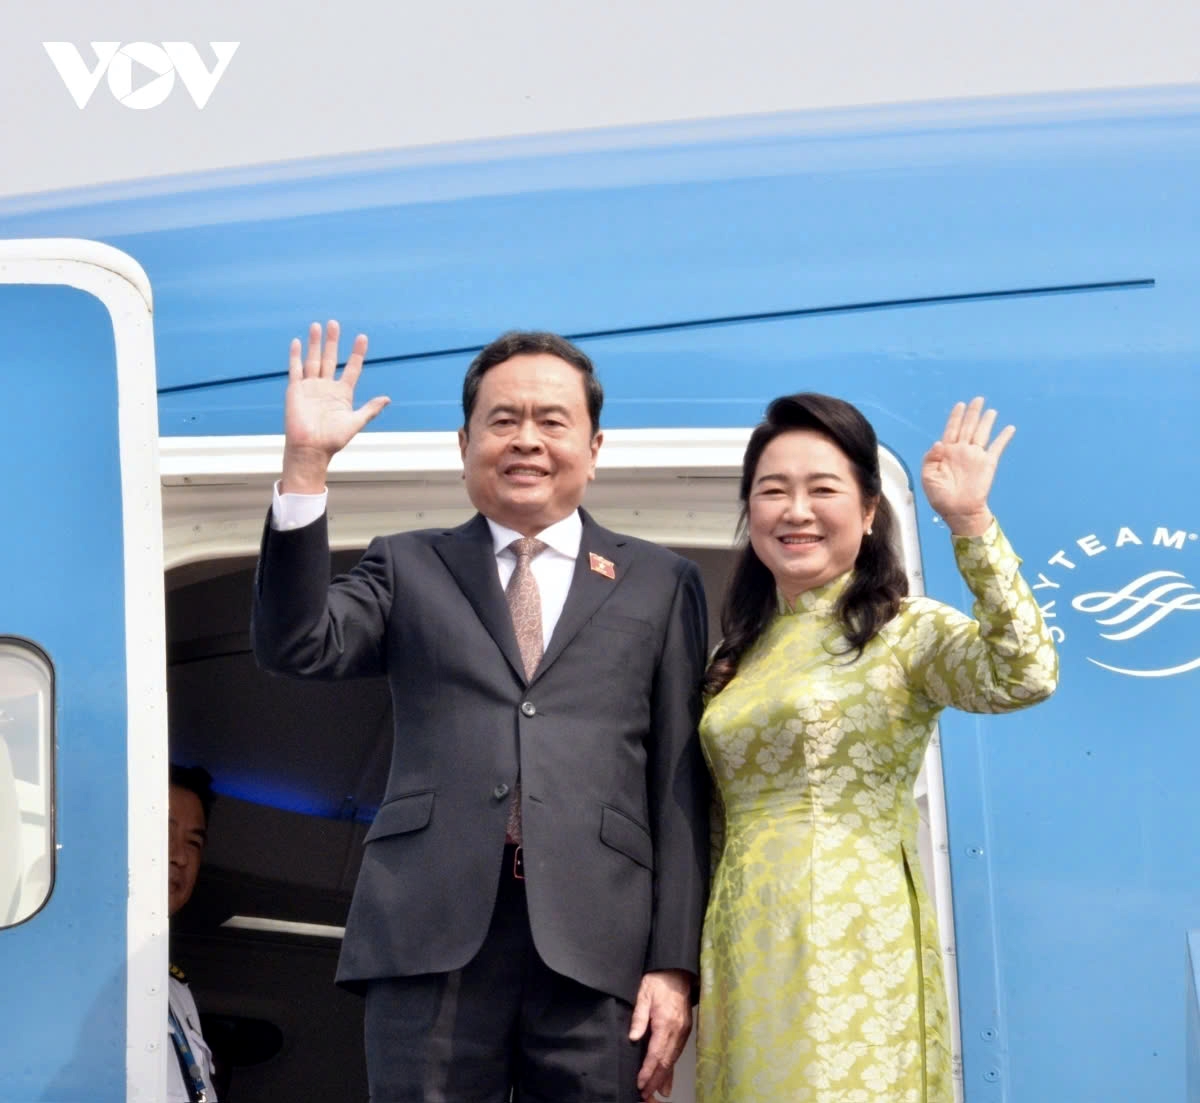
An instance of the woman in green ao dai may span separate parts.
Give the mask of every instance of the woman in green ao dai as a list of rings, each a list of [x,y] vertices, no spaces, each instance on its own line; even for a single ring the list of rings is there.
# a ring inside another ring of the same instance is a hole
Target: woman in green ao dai
[[[952,1103],[953,1093],[947,1002],[935,917],[919,865],[914,784],[938,715],[946,705],[983,714],[1021,709],[1049,697],[1058,682],[1057,653],[1016,557],[987,507],[997,460],[1015,431],[1010,425],[991,440],[996,415],[979,400],[956,405],[921,469],[925,496],[950,529],[959,570],[975,598],[974,619],[927,597],[910,597],[898,552],[895,519],[882,492],[875,431],[855,407],[828,396],[805,394],[776,399],[747,446],[740,491],[747,542],[731,582],[721,618],[724,637],[709,667],[701,738],[717,792],[714,877],[703,937],[698,1046],[697,1103]]]

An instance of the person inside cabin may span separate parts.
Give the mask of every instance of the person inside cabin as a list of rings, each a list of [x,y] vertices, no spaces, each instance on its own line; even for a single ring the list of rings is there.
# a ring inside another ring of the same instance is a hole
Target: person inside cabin
[[[719,800],[714,819],[715,873],[703,932],[697,1075],[698,1103],[813,1103],[834,1099],[870,1103],[950,1103],[954,1099],[947,1001],[935,918],[918,860],[914,783],[939,712],[948,706],[982,714],[1017,710],[1048,698],[1057,686],[1058,655],[1017,558],[988,508],[989,489],[1013,426],[991,438],[996,415],[978,399],[953,407],[943,434],[924,458],[922,481],[928,502],[947,524],[961,575],[975,597],[974,619],[927,597],[909,597],[895,519],[883,495],[875,431],[855,406],[825,395],[799,394],[774,400],[748,442],[740,481],[741,533],[748,538],[733,571],[722,609],[723,638],[709,664],[701,738]]]
[[[668,1090],[689,1029],[708,873],[709,783],[696,735],[708,628],[703,587],[697,565],[661,547],[603,529],[580,506],[601,446],[601,388],[587,354],[556,334],[505,333],[478,353],[464,376],[459,440],[466,494],[477,513],[462,526],[377,537],[354,569],[330,583],[325,479],[330,460],[389,401],[382,397],[353,408],[367,337],[358,336],[339,378],[337,322],[310,327],[306,356],[291,342],[283,469],[266,521],[253,594],[252,641],[260,666],[297,677],[388,676],[395,724],[387,791],[366,841],[339,961],[338,982],[365,995],[366,1064],[373,1102],[502,1103],[514,1091],[522,1103],[631,1102]]]
[[[169,803],[169,851],[168,912],[172,918],[190,899],[195,886],[207,840],[209,817],[215,798],[210,773],[201,767],[188,767],[172,764],[170,768]],[[183,971],[172,963],[169,976],[168,1049],[168,1103],[214,1103],[217,1097],[213,1084],[213,1057],[202,1033],[199,1014]]]

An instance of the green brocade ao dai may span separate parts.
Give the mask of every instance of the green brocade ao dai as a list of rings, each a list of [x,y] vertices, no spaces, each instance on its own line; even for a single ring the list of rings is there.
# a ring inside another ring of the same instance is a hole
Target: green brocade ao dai
[[[982,714],[1015,710],[1048,697],[1057,683],[1058,658],[1033,594],[1019,573],[1020,562],[995,522],[982,537],[953,539],[958,565],[975,598],[975,619],[928,597],[907,597],[896,615],[852,662],[832,611],[851,574],[801,595],[794,610],[783,607],[742,659],[737,674],[706,708],[699,731],[719,797],[718,836],[723,828],[703,937],[698,1040],[697,1103],[948,1103],[953,1100],[950,1030],[936,919],[919,864],[914,784],[939,712],[947,705]]]

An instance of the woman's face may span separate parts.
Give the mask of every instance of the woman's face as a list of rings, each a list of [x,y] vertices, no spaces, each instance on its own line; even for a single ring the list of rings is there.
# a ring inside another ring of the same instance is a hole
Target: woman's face
[[[850,460],[830,439],[813,430],[799,429],[781,433],[764,449],[755,471],[748,498],[749,541],[758,557],[770,570],[779,589],[791,604],[800,593],[821,586],[849,570],[856,560],[865,533],[874,519],[875,502],[864,503]]]

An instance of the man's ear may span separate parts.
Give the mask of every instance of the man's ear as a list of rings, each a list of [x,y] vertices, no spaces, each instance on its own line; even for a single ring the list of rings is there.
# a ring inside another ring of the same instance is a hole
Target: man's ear
[[[597,457],[601,446],[603,442],[603,431],[597,430],[592,436],[590,444],[590,462],[588,476],[589,480],[595,479]]]
[[[468,445],[468,430],[465,423],[458,431],[458,442],[460,450],[460,456],[464,465],[463,469],[460,473],[460,479],[465,480],[466,476],[466,457]]]

